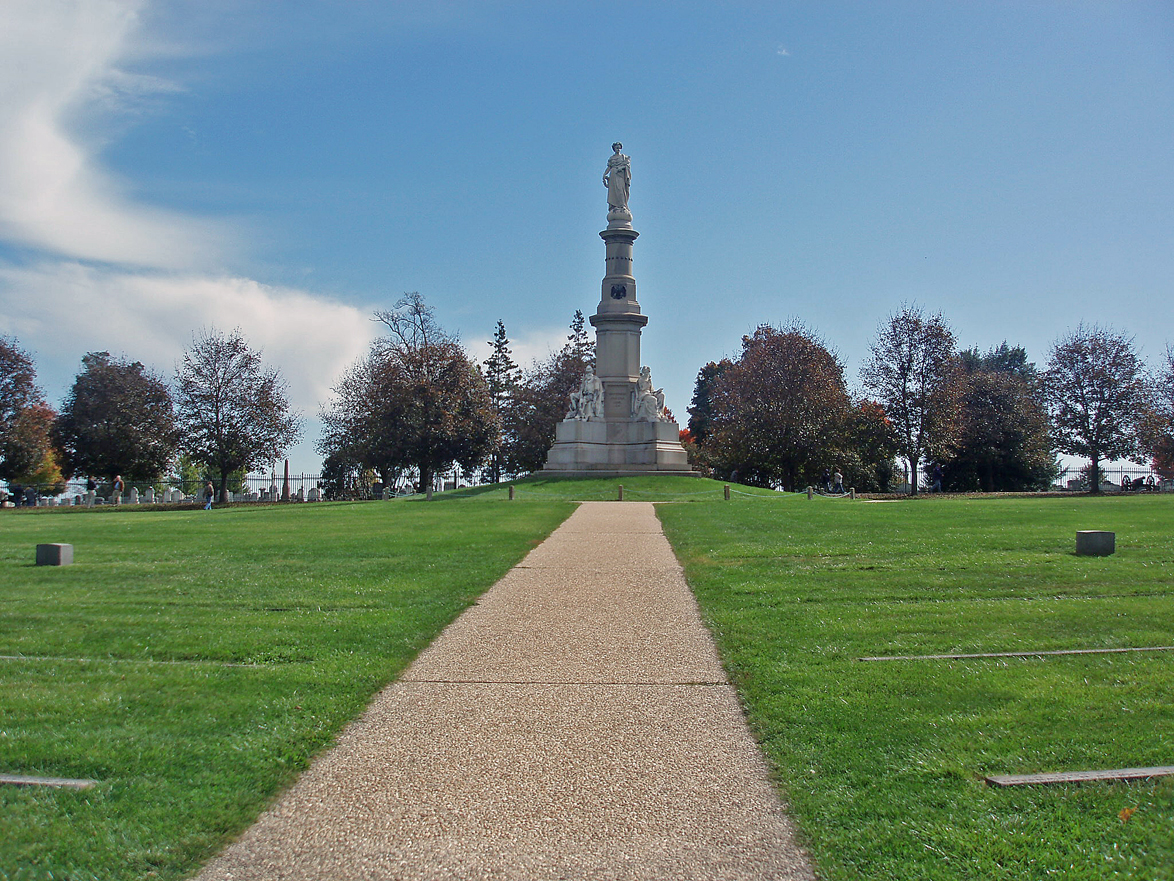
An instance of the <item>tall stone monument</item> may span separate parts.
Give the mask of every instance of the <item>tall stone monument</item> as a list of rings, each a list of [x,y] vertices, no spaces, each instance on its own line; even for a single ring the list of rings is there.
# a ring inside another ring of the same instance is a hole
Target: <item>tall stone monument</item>
[[[607,229],[599,233],[607,248],[601,300],[590,321],[596,330],[596,369],[589,369],[579,389],[573,393],[567,417],[556,428],[556,439],[548,455],[544,471],[570,475],[615,476],[632,473],[690,471],[685,451],[679,440],[679,426],[666,415],[663,391],[653,386],[649,367],[641,365],[640,344],[642,330],[648,321],[636,300],[636,282],[632,272],[634,242],[638,236],[628,205],[631,177],[630,161],[616,142],[602,180],[608,191]]]

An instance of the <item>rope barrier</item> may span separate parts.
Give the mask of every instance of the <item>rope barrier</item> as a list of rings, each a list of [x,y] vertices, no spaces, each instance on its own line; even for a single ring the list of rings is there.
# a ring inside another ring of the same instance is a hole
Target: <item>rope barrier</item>
[[[731,493],[761,500],[768,499],[774,499],[791,497],[796,494],[783,492],[759,493],[751,493],[731,488]]]

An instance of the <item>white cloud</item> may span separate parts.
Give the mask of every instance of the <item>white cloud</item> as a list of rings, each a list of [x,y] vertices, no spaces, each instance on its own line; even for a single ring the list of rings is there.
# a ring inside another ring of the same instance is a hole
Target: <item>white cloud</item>
[[[148,0],[3,0],[0,4],[0,241],[29,248],[38,255],[30,264],[0,260],[0,333],[13,334],[36,356],[39,379],[52,400],[67,391],[86,351],[106,350],[138,360],[167,375],[200,328],[241,329],[254,347],[263,349],[265,362],[280,369],[290,384],[291,402],[306,415],[308,432],[312,437],[318,408],[343,369],[364,352],[375,332],[369,311],[297,290],[224,274],[230,226],[136,201],[100,161],[98,137],[79,121],[122,124],[182,89],[181,85],[127,68],[127,59],[141,59],[157,52],[138,27]]]
[[[340,373],[364,352],[377,331],[368,311],[321,298],[300,290],[265,285],[248,279],[167,273],[144,274],[63,262],[27,267],[0,266],[0,333],[16,335],[23,346],[37,352],[38,370],[49,385],[52,379],[63,391],[78,368],[81,356],[89,351],[106,350],[143,362],[168,375],[198,329],[213,326],[226,331],[239,326],[253,347],[263,349],[265,363],[279,368],[290,384],[292,403],[312,419]]]
[[[784,56],[790,56],[791,53],[784,47],[780,45],[777,49],[777,55]]]
[[[142,3],[124,0],[6,0],[0,12],[0,238],[66,257],[163,269],[189,269],[214,261],[228,237],[211,223],[128,200],[68,125],[80,111],[123,109],[146,96],[179,88],[159,78],[122,71],[117,63],[131,48]]]

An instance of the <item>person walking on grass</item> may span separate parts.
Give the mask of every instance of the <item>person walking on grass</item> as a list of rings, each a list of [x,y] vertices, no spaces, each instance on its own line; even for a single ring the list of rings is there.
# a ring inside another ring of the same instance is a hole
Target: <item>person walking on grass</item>
[[[214,487],[211,481],[208,481],[204,489],[205,505],[203,510],[212,510],[212,504],[215,492]]]
[[[837,465],[833,477],[833,492],[837,494],[844,494],[843,480],[843,476]]]

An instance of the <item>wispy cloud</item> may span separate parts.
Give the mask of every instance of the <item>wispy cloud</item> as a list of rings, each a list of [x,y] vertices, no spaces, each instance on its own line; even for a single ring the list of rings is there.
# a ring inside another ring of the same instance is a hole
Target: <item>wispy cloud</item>
[[[179,88],[161,79],[122,70],[118,63],[131,46],[142,3],[107,0],[7,0],[0,15],[0,237],[14,243],[66,257],[163,269],[188,269],[214,262],[228,238],[215,224],[129,199],[93,156],[93,149],[69,128],[79,114],[127,108],[144,97]]]
[[[776,54],[780,56],[790,56],[791,52],[783,46],[779,45],[776,50]]]
[[[159,207],[136,197],[100,162],[98,137],[82,135],[80,121],[133,122],[135,115],[161,108],[183,85],[129,69],[127,59],[149,57],[151,48],[139,25],[148,0],[5,0],[0,9],[0,243],[19,247],[22,259],[0,257],[0,333],[16,334],[36,354],[47,391],[67,384],[85,351],[110,350],[140,360],[167,374],[200,327],[240,328],[288,378],[294,403],[312,417],[342,369],[363,352],[375,332],[369,312],[305,290],[279,287],[225,274],[221,268],[233,262],[228,242],[238,238],[227,223]]]

